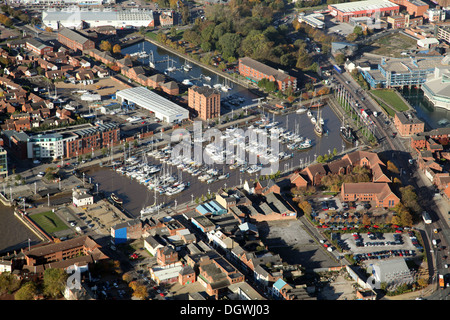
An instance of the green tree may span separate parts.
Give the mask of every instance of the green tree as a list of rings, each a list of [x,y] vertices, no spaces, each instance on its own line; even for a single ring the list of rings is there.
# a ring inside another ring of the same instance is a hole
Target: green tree
[[[345,63],[346,59],[345,55],[341,53],[340,53],[335,56],[336,63],[339,65],[341,65]]]
[[[240,47],[241,39],[240,35],[233,33],[227,33],[222,36],[219,39],[217,44],[221,51],[224,58],[227,59],[230,57],[234,57],[236,54],[238,48]]]
[[[13,292],[20,288],[20,280],[16,279],[16,277],[7,272],[3,272],[0,276],[0,295],[3,294]]]
[[[44,292],[47,296],[50,296],[54,298],[57,298],[61,296],[66,285],[68,276],[64,269],[49,268],[51,269],[45,269],[43,278]]]
[[[37,292],[37,287],[35,283],[33,282],[27,282],[16,292],[14,296],[15,300],[33,300],[38,291]]]

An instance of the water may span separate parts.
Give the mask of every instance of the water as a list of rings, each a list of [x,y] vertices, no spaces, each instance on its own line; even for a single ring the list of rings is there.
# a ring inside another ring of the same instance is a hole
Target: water
[[[172,78],[181,83],[183,80],[188,79],[195,85],[202,86],[205,84],[212,86],[216,84],[225,84],[231,87],[231,90],[224,92],[220,90],[221,98],[224,98],[231,95],[237,95],[245,99],[241,106],[247,105],[256,103],[252,100],[258,98],[258,96],[248,91],[248,89],[216,74],[198,65],[155,45],[147,41],[144,41],[125,48],[121,52],[125,55],[144,50],[148,53],[152,50],[156,70],[163,74],[170,67],[176,67],[176,71],[172,72],[167,72],[167,76]],[[139,59],[145,66],[149,64],[150,57]],[[184,71],[182,66],[187,63],[193,68],[189,71]],[[210,77],[211,81],[207,81],[204,77]]]
[[[442,108],[435,108],[428,100],[421,89],[410,88],[404,88],[402,92],[403,97],[410,103],[412,107],[416,110],[418,118],[425,122],[431,129],[437,129],[435,128],[450,126],[450,111]]]
[[[303,151],[296,151],[288,150],[285,144],[280,144],[280,152],[284,151],[289,154],[293,153],[294,157],[279,162],[278,167],[280,171],[306,165],[313,162],[317,156],[332,153],[335,147],[338,153],[348,149],[349,145],[343,143],[339,130],[341,123],[330,107],[326,106],[320,109],[325,122],[324,129],[329,132],[328,136],[317,137],[313,131],[313,125],[306,113],[302,114],[291,113],[287,115],[279,115],[265,114],[270,120],[279,121],[279,127],[285,127],[290,131],[312,140],[314,147]],[[155,203],[154,191],[149,191],[145,186],[141,185],[135,180],[123,175],[114,172],[110,169],[96,167],[88,171],[86,176],[92,179],[93,184],[98,183],[100,189],[107,195],[115,193],[124,200],[123,206],[133,217],[139,217],[141,208]],[[240,172],[239,169],[231,170],[228,165],[216,164],[212,166],[230,174],[228,179],[207,184],[198,180],[198,178],[180,170],[175,166],[167,166],[173,175],[181,176],[184,183],[190,182],[190,187],[176,196],[156,195],[156,202],[165,204],[173,207],[175,198],[178,205],[189,203],[194,199],[210,193],[215,193],[219,188],[239,185],[244,182],[254,180],[256,176]],[[152,164],[160,164],[159,160],[147,156],[148,162]],[[317,117],[317,110],[313,110],[313,115]],[[189,205],[195,207],[195,203]]]
[[[28,239],[31,239],[30,244],[33,245],[40,243],[41,241],[36,235],[17,218],[14,215],[14,208],[5,206],[0,203],[0,254],[2,254],[23,248],[28,246]]]

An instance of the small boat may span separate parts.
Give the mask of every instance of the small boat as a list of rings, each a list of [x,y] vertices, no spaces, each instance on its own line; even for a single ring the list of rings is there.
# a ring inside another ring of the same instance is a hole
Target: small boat
[[[225,174],[223,174],[218,177],[218,181],[219,180],[227,179],[229,177],[229,173]]]
[[[113,201],[118,204],[121,205],[123,204],[123,200],[120,198],[114,193],[112,193],[111,196],[112,201]]]
[[[312,114],[310,110],[307,110],[307,115],[310,119],[312,116]]]
[[[317,122],[315,126],[314,127],[314,131],[316,134],[317,135],[320,137],[323,135],[323,129],[321,124],[319,123],[321,122]]]
[[[304,141],[305,142],[300,143],[298,147],[296,148],[299,150],[303,150],[311,148],[313,146],[311,142],[312,141],[308,139]]]
[[[306,108],[302,107],[298,109],[297,109],[296,113],[301,114],[305,113],[307,110]]]
[[[319,103],[313,104],[312,103],[311,108],[318,108],[323,106],[325,104],[320,102]]]
[[[188,79],[184,79],[182,82],[182,84],[187,85],[193,85],[193,83]]]
[[[311,121],[314,125],[315,123],[316,125],[317,121],[315,117],[311,117]]]
[[[320,124],[323,125],[324,125],[324,121],[322,117],[320,117],[319,120]]]
[[[211,81],[211,77],[207,76],[202,77],[207,81]]]
[[[348,125],[346,126],[341,126],[340,129],[340,134],[343,140],[348,143],[351,144],[352,144],[355,142],[355,138],[353,134],[352,128]]]

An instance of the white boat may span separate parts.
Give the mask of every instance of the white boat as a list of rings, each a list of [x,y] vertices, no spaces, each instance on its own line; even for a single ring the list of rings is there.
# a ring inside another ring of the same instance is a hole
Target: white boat
[[[320,124],[323,125],[324,125],[324,121],[322,117],[320,117],[319,120]]]
[[[256,165],[252,165],[251,167],[247,169],[247,173],[252,174],[257,172],[261,170],[261,167],[260,167]]]
[[[207,81],[211,81],[211,77],[207,76],[202,77]]]
[[[182,84],[187,85],[193,85],[193,83],[188,79],[184,79],[182,82]]]
[[[297,109],[296,113],[301,114],[305,113],[307,110],[306,108],[302,107],[298,109]]]
[[[221,86],[221,90],[225,92],[229,91],[230,89],[231,91],[231,87],[227,85],[223,85],[225,86]]]
[[[311,118],[312,116],[312,114],[310,110],[307,111],[307,116]]]
[[[314,124],[316,124],[317,121],[315,117],[311,117],[311,122]]]

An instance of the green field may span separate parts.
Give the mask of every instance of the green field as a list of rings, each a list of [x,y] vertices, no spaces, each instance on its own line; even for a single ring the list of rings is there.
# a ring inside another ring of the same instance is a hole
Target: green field
[[[401,112],[409,110],[409,108],[407,104],[399,97],[398,93],[393,90],[387,89],[383,89],[381,90],[371,90],[371,93],[375,96],[381,99],[392,108],[399,112]]]
[[[53,234],[54,232],[61,231],[69,228],[68,227],[63,221],[62,221],[51,211],[46,211],[48,212],[44,212],[36,214],[30,215],[29,218],[38,225],[46,232],[49,234]]]

